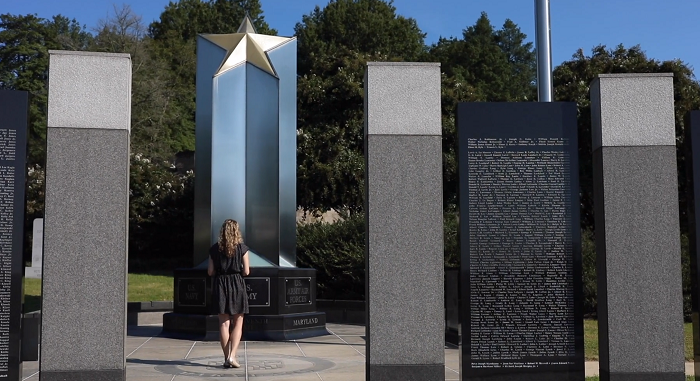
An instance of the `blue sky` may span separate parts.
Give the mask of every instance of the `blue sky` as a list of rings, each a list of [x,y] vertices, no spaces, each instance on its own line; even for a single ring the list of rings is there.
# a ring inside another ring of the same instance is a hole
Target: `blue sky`
[[[639,44],[649,57],[660,60],[680,59],[700,71],[700,0],[551,0],[553,64],[557,65],[568,59],[581,47],[587,55],[598,43],[613,47],[621,43],[628,47]],[[507,17],[517,23],[530,40],[534,39],[534,0],[395,0],[394,4],[399,14],[416,19],[420,28],[427,34],[427,42],[432,43],[442,36],[461,36],[462,30],[474,23],[482,11],[486,12],[494,25],[499,28]],[[0,13],[21,14],[31,13],[46,18],[59,14],[75,19],[90,28],[113,12],[113,5],[129,4],[136,13],[141,15],[146,24],[157,19],[169,0],[45,0],[0,0]],[[304,14],[311,12],[315,5],[324,6],[329,0],[261,0],[265,18],[271,26],[279,31],[280,35],[292,35],[294,26]],[[233,32],[239,25],[232,25]]]

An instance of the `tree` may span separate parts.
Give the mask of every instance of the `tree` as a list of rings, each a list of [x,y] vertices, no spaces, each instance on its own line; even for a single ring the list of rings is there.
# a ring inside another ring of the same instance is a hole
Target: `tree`
[[[75,20],[71,20],[59,15],[50,20],[43,19],[33,15],[20,16],[4,14],[0,16],[0,88],[26,91],[30,93],[28,144],[28,159],[30,164],[43,164],[44,160],[47,118],[47,108],[48,92],[47,87],[49,56],[47,50],[56,49],[72,49],[79,50],[83,49],[90,43],[91,37]]]
[[[276,34],[275,30],[270,28],[265,21],[259,0],[213,0],[209,1],[191,0],[182,0],[178,2],[170,2],[161,14],[160,19],[150,24],[144,48],[149,52],[151,62],[159,67],[158,71],[161,78],[159,86],[165,107],[155,107],[156,114],[169,129],[159,131],[161,135],[153,137],[149,144],[157,145],[162,138],[168,139],[170,148],[173,153],[180,151],[194,150],[196,95],[195,85],[196,73],[196,36],[201,33],[223,34],[236,32],[246,13],[251,17],[258,33],[269,34]]]
[[[527,36],[521,32],[520,28],[514,23],[510,19],[506,19],[501,30],[495,31],[495,41],[505,55],[508,63],[508,69],[506,72],[506,82],[504,88],[506,95],[506,99],[513,101],[523,101],[534,100],[536,95],[535,78],[536,80],[536,57],[532,42],[525,42]]]
[[[25,232],[31,232],[33,219],[43,217],[44,197],[43,169],[45,158],[48,90],[47,86],[49,59],[48,50],[55,49],[83,50],[90,43],[92,36],[74,20],[58,15],[49,20],[39,18],[35,15],[18,15],[2,14],[0,18],[0,88],[4,89],[25,91],[29,92],[28,138],[26,196],[27,202],[25,218]],[[25,245],[24,258],[31,258],[31,250],[30,233],[24,236]]]
[[[445,211],[456,211],[458,182],[457,163],[457,132],[455,124],[456,106],[458,102],[492,101],[525,101],[534,99],[535,90],[534,85],[536,65],[535,57],[531,43],[525,43],[526,35],[522,33],[517,25],[507,18],[501,30],[494,30],[486,14],[482,13],[474,25],[464,29],[462,38],[441,38],[429,48],[426,60],[441,62],[442,76],[443,175],[444,186],[443,195]]]
[[[150,24],[149,29],[149,36],[156,40],[161,41],[173,38],[178,38],[185,41],[195,41],[198,34],[203,33],[218,34],[235,33],[246,14],[250,16],[258,33],[276,35],[276,30],[270,28],[264,19],[262,8],[259,0],[211,0],[207,1],[195,0],[181,0],[177,2],[170,2],[161,14],[160,19]]]
[[[97,51],[119,53],[129,53],[132,61],[132,98],[131,121],[131,144],[133,152],[143,154],[150,158],[171,159],[175,153],[194,148],[194,131],[181,123],[190,116],[183,113],[177,102],[182,93],[174,90],[170,81],[172,77],[169,71],[168,63],[154,53],[154,42],[146,34],[146,28],[140,16],[136,15],[127,4],[121,8],[115,8],[113,14],[107,19],[99,22],[91,49]]]
[[[367,61],[414,61],[420,59],[425,51],[424,37],[415,20],[397,15],[393,3],[380,0],[332,0],[321,10],[318,6],[295,26],[295,33],[298,39],[298,164],[297,199],[300,206],[306,210],[323,211],[330,209],[357,211],[362,210],[364,185],[363,122],[364,74]]]
[[[582,228],[592,229],[594,225],[592,178],[592,151],[590,93],[590,84],[598,74],[615,73],[673,73],[676,131],[678,168],[679,172],[679,198],[681,202],[681,215],[686,213],[684,150],[685,117],[689,111],[700,108],[700,86],[692,71],[686,64],[679,60],[661,62],[647,57],[639,45],[628,49],[619,44],[615,49],[608,49],[601,44],[592,49],[592,56],[585,56],[582,50],[578,50],[569,61],[564,62],[554,70],[554,93],[556,101],[569,101],[578,103],[579,170],[581,193],[581,208]],[[681,218],[682,231],[687,231],[686,218]]]
[[[535,91],[534,82],[536,74],[536,62],[532,43],[525,43],[526,36],[515,23],[507,18],[501,30],[494,29],[486,13],[482,13],[474,25],[466,28],[461,39],[455,38],[440,38],[429,50],[429,59],[441,62],[445,73],[450,77],[465,81],[473,87],[478,100],[483,101],[523,101],[532,100]]]

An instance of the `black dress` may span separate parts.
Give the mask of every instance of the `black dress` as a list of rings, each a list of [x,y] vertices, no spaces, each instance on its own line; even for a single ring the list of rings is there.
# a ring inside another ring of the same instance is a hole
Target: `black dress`
[[[231,315],[245,313],[249,313],[248,297],[245,284],[241,274],[243,270],[243,256],[248,252],[248,248],[244,243],[238,244],[232,257],[227,257],[224,251],[219,251],[218,242],[210,248],[209,254],[214,264],[215,273],[213,277],[212,292],[212,312],[218,314],[227,314]]]

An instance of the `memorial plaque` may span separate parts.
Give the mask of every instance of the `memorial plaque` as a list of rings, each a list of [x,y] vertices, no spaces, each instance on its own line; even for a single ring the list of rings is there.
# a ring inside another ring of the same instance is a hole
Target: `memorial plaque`
[[[28,96],[26,92],[0,90],[0,273],[0,379],[22,380],[20,353],[22,303],[23,249],[24,204],[26,161],[26,147],[28,104]]]
[[[688,116],[685,131],[686,149],[685,154],[686,160],[688,224],[689,240],[692,310],[694,360],[694,374],[700,375],[700,262],[698,258],[698,248],[700,248],[700,235],[697,230],[700,225],[700,212],[698,208],[700,201],[700,111],[691,111]]]
[[[200,307],[206,306],[207,302],[206,295],[206,286],[207,278],[180,278],[178,281],[178,304],[182,306],[193,307]]]
[[[270,306],[270,277],[247,277],[243,279],[245,280],[249,303],[249,307],[266,307]]]
[[[460,204],[462,327],[461,373],[464,380],[584,380],[582,294],[576,108],[575,103],[463,103],[458,105]]]
[[[285,278],[285,293],[286,297],[285,302],[286,305],[302,305],[311,304],[311,278],[307,277],[302,277],[298,278]]]

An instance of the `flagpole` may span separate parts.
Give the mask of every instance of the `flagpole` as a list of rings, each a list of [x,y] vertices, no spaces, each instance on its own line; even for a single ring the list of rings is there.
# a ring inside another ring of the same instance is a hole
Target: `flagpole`
[[[553,102],[552,68],[551,47],[550,10],[550,0],[535,0],[536,47],[537,57],[537,78],[538,100],[541,102]]]

